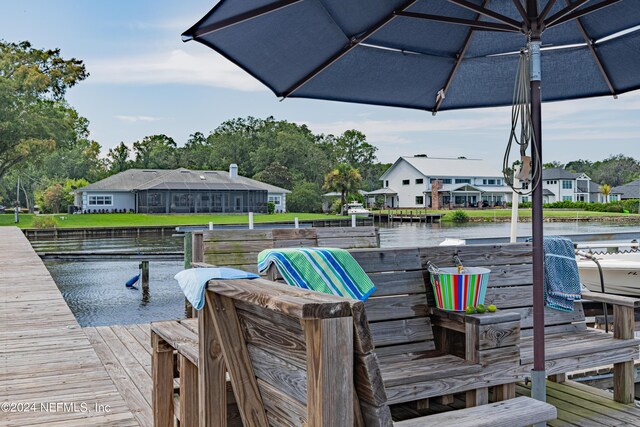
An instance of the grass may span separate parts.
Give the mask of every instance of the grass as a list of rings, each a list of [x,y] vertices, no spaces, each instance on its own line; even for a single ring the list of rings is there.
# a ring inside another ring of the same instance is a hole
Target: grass
[[[58,227],[63,228],[115,227],[142,226],[206,225],[210,220],[217,224],[248,224],[248,215],[224,214],[215,214],[211,215],[201,214],[182,215],[178,214],[167,215],[159,214],[87,214],[77,215],[57,214],[49,216],[55,218]],[[300,220],[329,219],[330,215],[320,214],[296,213],[288,213],[284,214],[254,214],[254,223],[285,222],[293,222],[296,216]],[[18,226],[22,228],[32,228],[34,214],[21,214]],[[7,226],[14,225],[14,214],[0,214],[0,226]]]

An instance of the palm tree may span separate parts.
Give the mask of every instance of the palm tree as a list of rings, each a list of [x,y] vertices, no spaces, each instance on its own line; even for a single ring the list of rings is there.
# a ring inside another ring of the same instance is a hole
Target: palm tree
[[[604,195],[605,199],[605,203],[608,203],[609,201],[609,194],[610,194],[612,189],[611,185],[607,184],[603,184],[599,186],[599,188],[600,192]]]
[[[341,205],[343,212],[346,202],[346,198],[349,192],[353,192],[357,191],[362,181],[362,178],[358,170],[347,164],[341,163],[334,169],[325,175],[325,180],[323,188],[327,191],[335,191],[341,193]]]

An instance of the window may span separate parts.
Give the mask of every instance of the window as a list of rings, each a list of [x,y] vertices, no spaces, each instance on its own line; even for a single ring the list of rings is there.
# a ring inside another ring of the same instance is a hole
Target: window
[[[572,201],[572,196],[563,196],[563,201]]]
[[[113,204],[113,196],[111,195],[90,195],[88,199],[88,202],[89,206],[112,206]]]
[[[497,179],[496,182],[497,185],[502,185],[502,181],[501,179]]]
[[[565,189],[572,189],[572,181],[568,180],[563,180],[562,183],[562,188]]]
[[[529,197],[527,196],[522,196],[522,202],[525,203],[529,202]]]
[[[415,204],[418,205],[423,205],[424,203],[424,197],[422,196],[416,196],[415,199]]]
[[[415,184],[423,184],[424,181],[423,178],[418,178],[420,179],[415,179]]]
[[[268,198],[268,202],[272,202],[273,204],[277,206],[280,205],[280,196],[269,196]]]
[[[496,185],[496,180],[494,179],[483,179],[483,185]]]
[[[529,188],[529,183],[527,182],[522,182],[521,187],[524,190],[528,190]]]
[[[389,186],[389,182],[387,179],[385,182],[385,188],[388,188]]]
[[[408,179],[404,179],[406,180],[402,180],[402,185],[408,185],[410,184],[410,180]]]
[[[469,179],[455,179],[455,183],[458,184],[463,183],[470,184],[471,182],[471,180]]]
[[[445,184],[451,184],[452,182],[452,180],[450,179],[442,179],[442,183]]]

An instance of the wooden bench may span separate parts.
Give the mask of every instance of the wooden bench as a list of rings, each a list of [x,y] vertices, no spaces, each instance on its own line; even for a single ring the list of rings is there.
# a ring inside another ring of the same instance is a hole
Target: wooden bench
[[[575,302],[573,312],[566,312],[545,308],[545,337],[546,369],[551,379],[562,381],[566,372],[614,364],[615,377],[614,400],[625,403],[633,403],[633,361],[638,357],[640,340],[635,340],[633,331],[634,311],[640,303],[638,299],[584,292],[583,299],[610,303],[614,306],[614,334],[587,327],[581,301]],[[467,267],[482,266],[492,269],[485,303],[497,305],[502,313],[518,313],[521,317],[520,363],[517,372],[518,379],[529,375],[533,365],[532,250],[531,244],[508,244],[504,245],[487,245],[449,246],[419,248],[426,275],[426,262],[430,261],[441,267],[454,266],[453,256],[457,255]],[[444,328],[452,335],[462,331],[462,324],[468,323],[469,316],[432,309],[434,324]],[[432,288],[428,287],[430,303],[434,302]]]
[[[365,402],[371,399],[371,384],[383,384],[375,353],[364,361],[358,348],[363,346],[368,322],[361,323],[353,313],[365,314],[364,304],[329,295],[308,291],[261,279],[249,280],[211,281],[207,290],[205,307],[200,316],[201,322],[211,322],[213,328],[200,329],[199,340],[219,347],[223,356],[244,425],[259,426],[393,426],[388,403],[375,408]],[[417,425],[443,425],[443,420],[455,420],[456,425],[477,425],[478,417],[488,420],[497,420],[494,426],[522,426],[554,419],[557,414],[553,406],[526,398],[520,398],[512,401],[451,412],[443,416],[432,416],[397,424],[406,427]],[[215,380],[205,389],[210,394],[224,401],[225,393],[224,369],[213,352],[200,360],[200,369],[207,369]],[[206,425],[223,425],[225,405],[218,401],[217,407],[218,422]],[[363,362],[369,367],[363,377]]]

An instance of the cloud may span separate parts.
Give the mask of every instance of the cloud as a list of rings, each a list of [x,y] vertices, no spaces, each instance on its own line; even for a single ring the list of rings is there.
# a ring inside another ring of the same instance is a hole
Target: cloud
[[[115,115],[114,118],[118,120],[131,123],[138,122],[153,122],[158,121],[161,119],[159,117],[139,115]]]
[[[92,76],[86,82],[97,84],[136,84],[140,85],[173,84],[202,85],[246,91],[267,91],[265,87],[234,64],[212,51],[203,49],[199,45],[203,52],[199,54],[195,54],[179,49],[151,54],[91,60],[86,60],[87,67]]]

